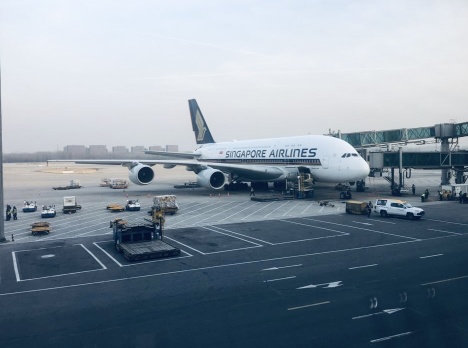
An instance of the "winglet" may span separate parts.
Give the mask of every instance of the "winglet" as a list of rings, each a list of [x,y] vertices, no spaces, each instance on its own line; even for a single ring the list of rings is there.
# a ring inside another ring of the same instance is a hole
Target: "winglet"
[[[201,111],[195,99],[192,99],[187,102],[189,102],[189,106],[191,117],[193,131],[195,132],[195,136],[197,144],[202,144],[215,143],[215,142],[208,127]]]

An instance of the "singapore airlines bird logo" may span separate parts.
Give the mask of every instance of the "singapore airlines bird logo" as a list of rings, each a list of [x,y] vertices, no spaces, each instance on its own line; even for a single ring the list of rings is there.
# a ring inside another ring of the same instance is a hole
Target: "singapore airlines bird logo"
[[[196,120],[195,120],[198,131],[197,134],[197,139],[198,141],[202,141],[204,138],[204,137],[206,130],[203,119],[200,114],[198,110],[197,111],[196,116]]]

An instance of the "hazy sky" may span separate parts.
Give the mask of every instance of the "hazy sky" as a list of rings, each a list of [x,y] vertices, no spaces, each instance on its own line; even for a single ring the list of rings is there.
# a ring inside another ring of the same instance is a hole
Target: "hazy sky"
[[[178,144],[183,151],[196,148],[189,117],[188,99],[197,99],[215,139],[221,141],[295,135],[328,133],[329,129],[348,132],[429,126],[439,123],[468,121],[468,0],[441,0],[297,1],[253,0],[238,1],[74,0],[0,0],[0,48],[4,152],[17,152],[61,149],[66,145],[155,145]]]

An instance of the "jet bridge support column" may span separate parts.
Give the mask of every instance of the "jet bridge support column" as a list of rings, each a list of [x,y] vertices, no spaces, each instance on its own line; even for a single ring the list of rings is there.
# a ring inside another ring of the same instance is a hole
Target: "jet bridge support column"
[[[447,123],[443,124],[439,124],[435,125],[435,138],[441,140],[441,161],[440,165],[443,166],[451,165],[451,162],[447,162],[450,158],[450,146],[449,139],[453,139],[457,137],[455,129],[455,124]],[[450,184],[450,178],[449,174],[450,172],[450,168],[445,168],[441,170],[441,185],[446,185]]]
[[[402,147],[399,147],[399,187],[397,188],[402,189],[404,187],[403,176],[402,161],[403,163],[402,154]]]
[[[441,139],[441,156],[449,156],[450,154],[450,149],[449,142],[448,138],[445,138]],[[448,169],[442,169],[441,172],[441,185],[449,185],[450,183],[450,175],[449,177],[450,170]]]

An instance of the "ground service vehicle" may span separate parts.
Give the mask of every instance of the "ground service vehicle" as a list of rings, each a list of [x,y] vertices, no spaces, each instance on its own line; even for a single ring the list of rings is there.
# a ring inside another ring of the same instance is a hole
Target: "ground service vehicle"
[[[414,207],[410,204],[406,202],[401,200],[389,199],[377,199],[374,208],[374,212],[379,214],[383,217],[391,216],[395,216],[406,217],[411,220],[420,219],[425,213],[423,209],[416,207]]]
[[[22,207],[23,212],[33,212],[37,211],[37,206],[36,202],[24,201],[23,208]]]
[[[125,209],[123,205],[116,203],[111,203],[107,205],[106,209],[111,211],[112,212],[123,212]]]
[[[56,210],[54,205],[43,205],[42,208],[41,217],[44,218],[52,218],[56,216]]]
[[[71,214],[72,213],[76,213],[77,210],[81,209],[81,206],[76,203],[76,197],[74,196],[66,196],[68,197],[64,197],[63,208],[62,210],[64,214],[65,213]]]
[[[34,236],[35,235],[39,233],[44,233],[49,234],[51,229],[50,226],[51,225],[47,222],[36,222],[31,224],[31,232]]]
[[[71,180],[70,183],[70,185],[64,186],[53,187],[53,190],[62,190],[77,189],[82,188],[79,181],[77,180]]]
[[[128,188],[129,184],[127,180],[121,179],[111,179],[108,186],[113,189],[124,189]]]
[[[133,261],[156,258],[170,257],[180,255],[181,250],[163,241],[162,240],[162,226],[151,222],[134,224],[128,222],[121,219],[116,219],[110,222],[110,225],[113,229],[113,237],[115,248],[118,251],[123,253],[128,260]]]
[[[127,200],[127,203],[125,207],[125,210],[130,211],[139,211],[141,207],[140,202],[139,204],[138,200]]]

